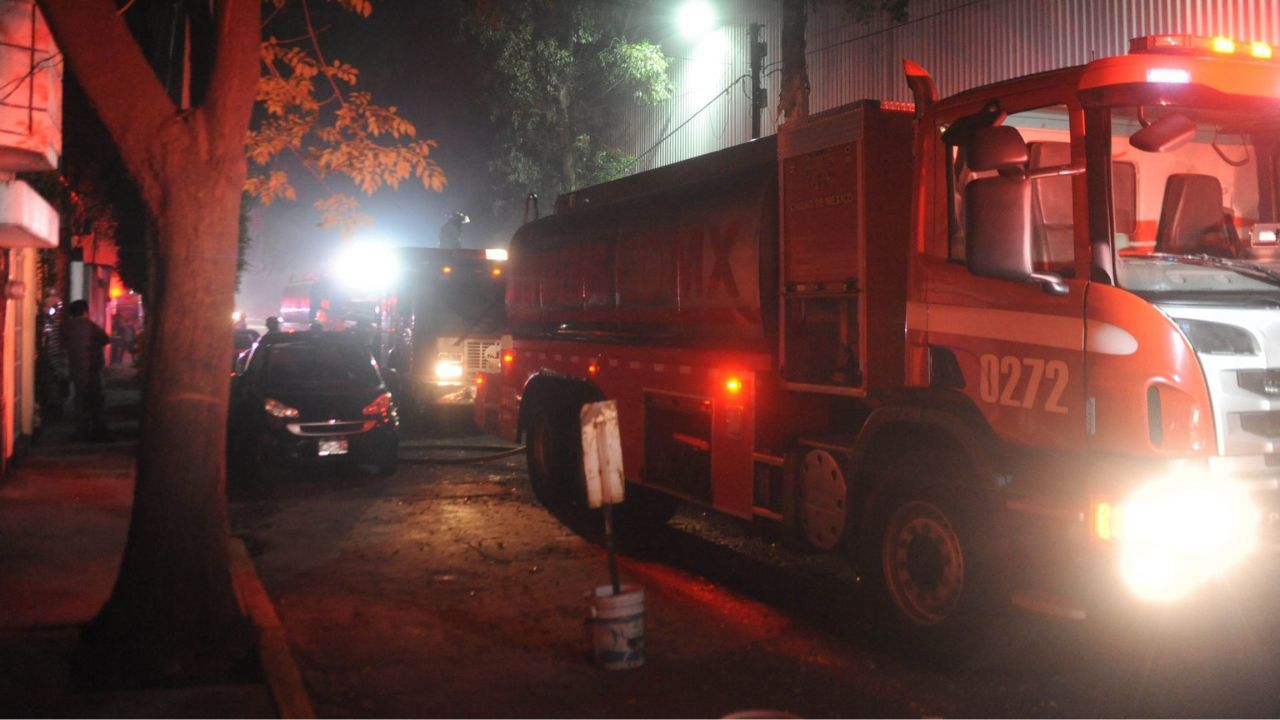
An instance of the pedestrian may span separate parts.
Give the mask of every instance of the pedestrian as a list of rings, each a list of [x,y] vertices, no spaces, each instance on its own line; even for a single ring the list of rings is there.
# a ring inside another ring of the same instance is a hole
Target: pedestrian
[[[265,321],[266,330],[268,335],[280,332],[280,319],[276,316],[268,316]]]
[[[71,302],[68,308],[69,317],[65,322],[63,340],[67,353],[77,410],[77,437],[82,440],[101,441],[109,439],[104,417],[105,393],[103,385],[104,349],[112,341],[108,334],[87,316],[89,307],[87,301],[81,299]]]
[[[111,365],[123,363],[125,353],[130,353],[132,359],[131,351],[135,334],[133,325],[122,317],[118,312],[112,315],[111,350]]]

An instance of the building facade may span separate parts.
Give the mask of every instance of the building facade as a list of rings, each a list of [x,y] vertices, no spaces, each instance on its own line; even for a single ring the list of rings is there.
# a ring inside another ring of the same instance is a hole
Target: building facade
[[[39,251],[58,248],[59,220],[57,212],[28,184],[16,178],[16,173],[56,170],[61,150],[62,59],[33,0],[0,0],[0,333],[0,472],[36,430],[35,406],[37,314],[42,312]]]
[[[1169,33],[1230,37],[1280,45],[1280,4],[1274,0],[910,0],[908,21],[894,25],[881,18],[864,25],[838,2],[807,3],[806,60],[810,86],[809,109],[814,113],[861,99],[911,101],[903,76],[902,60],[911,59],[931,72],[942,97],[973,87],[1047,70],[1087,63],[1092,59],[1126,53],[1131,37]],[[762,118],[762,135],[776,133],[778,94],[780,90],[782,9],[780,0],[746,0],[720,3],[718,26],[695,40],[666,42],[676,89],[672,100],[632,113],[628,152],[638,156],[637,170],[646,170],[750,140],[751,126],[748,36],[750,23],[762,23],[768,48],[763,74],[768,103]]]

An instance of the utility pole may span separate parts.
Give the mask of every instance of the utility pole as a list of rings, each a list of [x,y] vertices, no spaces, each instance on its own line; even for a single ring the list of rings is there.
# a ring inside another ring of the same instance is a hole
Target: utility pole
[[[767,103],[765,93],[761,84],[762,76],[763,59],[767,54],[767,44],[760,39],[763,27],[760,23],[750,23],[750,52],[751,92],[752,126],[751,138],[756,139],[760,137],[761,131],[761,113]]]

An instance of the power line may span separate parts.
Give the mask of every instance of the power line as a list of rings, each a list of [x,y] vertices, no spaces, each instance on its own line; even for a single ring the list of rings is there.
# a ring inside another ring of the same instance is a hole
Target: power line
[[[691,115],[677,127],[669,132],[657,141],[649,148],[635,157],[632,163],[633,167],[638,164],[640,160],[653,151],[664,142],[691,122],[695,118],[723,96],[729,94],[733,88],[743,80],[750,77],[744,74],[734,80],[722,90],[717,93],[705,104]]]
[[[971,0],[965,3],[941,10],[931,14],[896,24],[837,42],[806,52],[806,57],[811,55],[896,30],[899,28],[925,21],[947,14],[959,11],[975,5],[991,2],[991,0]]]

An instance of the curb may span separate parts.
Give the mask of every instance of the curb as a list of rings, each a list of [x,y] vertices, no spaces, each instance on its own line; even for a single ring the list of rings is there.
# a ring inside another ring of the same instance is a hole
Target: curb
[[[281,719],[313,720],[315,716],[300,673],[285,637],[284,631],[270,599],[257,574],[244,542],[238,538],[231,538],[229,544],[234,585],[242,608],[259,629],[259,655],[264,676]]]

